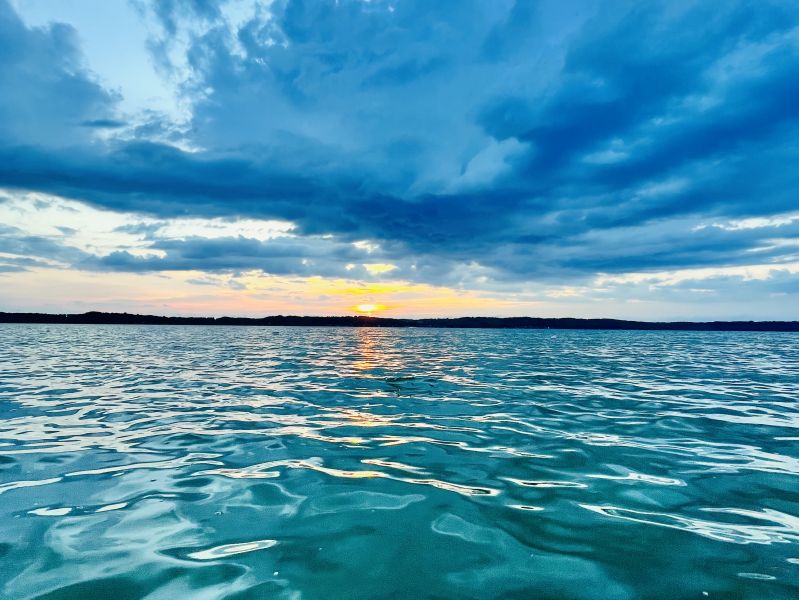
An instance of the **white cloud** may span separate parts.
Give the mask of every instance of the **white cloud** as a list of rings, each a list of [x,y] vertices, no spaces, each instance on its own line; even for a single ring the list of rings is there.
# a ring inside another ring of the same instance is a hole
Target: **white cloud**
[[[754,217],[742,219],[733,219],[721,222],[716,222],[711,225],[722,230],[732,231],[763,228],[768,227],[778,227],[791,224],[796,221],[799,221],[799,212],[793,212],[763,217]],[[707,224],[699,227],[707,227]]]
[[[687,281],[710,279],[721,277],[740,276],[744,281],[768,279],[773,273],[781,271],[794,274],[799,272],[799,262],[792,263],[768,264],[756,264],[726,267],[711,267],[640,273],[627,273],[616,275],[603,274],[594,279],[594,285],[600,286],[647,283],[654,286],[671,286]]]

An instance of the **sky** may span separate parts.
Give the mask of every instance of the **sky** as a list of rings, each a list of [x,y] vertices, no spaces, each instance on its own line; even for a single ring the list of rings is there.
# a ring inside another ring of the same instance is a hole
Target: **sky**
[[[0,310],[53,312],[116,311],[173,315],[350,315],[364,304],[368,313],[400,317],[480,315],[606,317],[652,320],[799,320],[799,7],[795,0],[665,2],[460,0],[0,0]]]

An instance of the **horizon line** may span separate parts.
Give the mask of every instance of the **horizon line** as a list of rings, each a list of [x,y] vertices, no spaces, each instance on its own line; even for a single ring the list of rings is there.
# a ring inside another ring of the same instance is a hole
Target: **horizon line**
[[[290,315],[270,315],[259,317],[227,316],[179,316],[151,315],[123,312],[90,311],[77,313],[6,312],[0,311],[0,323],[37,324],[64,324],[87,325],[98,324],[121,325],[182,325],[281,326],[310,326],[459,328],[484,329],[566,329],[716,331],[770,331],[799,332],[799,321],[769,321],[737,320],[715,321],[643,321],[606,318],[512,316],[507,317],[485,316],[438,317],[411,318],[364,315],[314,316]]]

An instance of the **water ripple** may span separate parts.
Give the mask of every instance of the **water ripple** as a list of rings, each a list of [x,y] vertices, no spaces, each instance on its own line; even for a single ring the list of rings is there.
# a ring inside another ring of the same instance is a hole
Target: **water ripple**
[[[330,598],[671,598],[730,597],[746,599],[799,598],[799,336],[779,333],[527,331],[1,325],[0,330],[0,578],[0,596],[11,598]]]

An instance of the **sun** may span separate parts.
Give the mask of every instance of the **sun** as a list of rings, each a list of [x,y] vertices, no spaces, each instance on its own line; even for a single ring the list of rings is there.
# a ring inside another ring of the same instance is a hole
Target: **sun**
[[[353,307],[355,311],[366,315],[370,315],[375,312],[383,310],[387,307],[383,306],[385,305],[369,303],[363,303],[365,304],[360,304]]]

